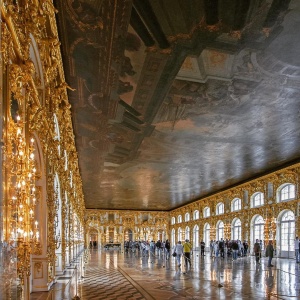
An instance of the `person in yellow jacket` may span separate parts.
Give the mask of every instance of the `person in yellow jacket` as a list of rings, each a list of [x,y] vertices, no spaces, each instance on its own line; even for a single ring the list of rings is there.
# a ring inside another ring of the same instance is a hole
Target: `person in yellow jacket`
[[[183,248],[185,263],[187,269],[189,264],[190,268],[191,268],[191,260],[192,246],[188,239],[186,239],[184,245],[183,243]]]

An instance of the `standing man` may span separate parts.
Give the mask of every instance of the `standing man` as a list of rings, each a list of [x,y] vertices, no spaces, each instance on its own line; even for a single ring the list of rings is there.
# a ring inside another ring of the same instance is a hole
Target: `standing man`
[[[269,243],[267,247],[266,248],[266,257],[268,257],[268,265],[266,266],[270,267],[273,267],[273,265],[271,264],[274,252],[274,248],[271,240],[269,240]]]
[[[222,258],[224,258],[224,247],[225,247],[223,238],[221,238],[221,240],[219,242],[219,250]]]
[[[238,249],[239,251],[238,241],[235,241],[235,239],[232,243],[232,261],[236,260],[238,256]]]
[[[188,239],[186,239],[184,245],[183,243],[183,248],[185,263],[187,269],[189,264],[190,268],[191,268],[191,258],[192,246]]]
[[[295,250],[296,263],[299,263],[300,261],[300,255],[299,250],[300,252],[299,246],[299,242],[298,235],[295,240],[295,248],[294,246]]]
[[[258,239],[256,239],[256,242],[255,242],[253,250],[255,255],[256,261],[256,263],[260,265],[261,249],[260,243]]]
[[[166,259],[168,260],[170,256],[170,243],[168,239],[167,239],[165,243],[165,247]]]
[[[201,250],[201,256],[205,256],[205,243],[202,239],[200,244]]]

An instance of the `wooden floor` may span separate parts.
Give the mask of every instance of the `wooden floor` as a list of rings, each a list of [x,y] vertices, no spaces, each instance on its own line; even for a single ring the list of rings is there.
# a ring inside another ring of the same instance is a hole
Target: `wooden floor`
[[[158,255],[142,256],[138,253],[124,253],[119,250],[100,250],[92,249],[87,262],[84,266],[84,273],[77,272],[78,281],[77,292],[75,282],[75,266],[79,269],[81,264],[80,259],[68,269],[63,276],[58,277],[57,282],[50,293],[31,293],[31,300],[42,300],[49,299],[53,300],[72,299],[76,295],[84,300],[101,299],[115,300],[126,299],[156,299],[161,300],[174,299],[257,299],[300,299],[300,266],[292,259],[273,259],[274,267],[268,268],[266,259],[262,258],[261,264],[256,264],[255,259],[251,256],[239,258],[235,261],[230,258],[212,258],[207,255],[203,258],[196,252],[192,257],[192,268],[186,270],[183,261],[180,269],[173,258],[166,260],[163,254]]]

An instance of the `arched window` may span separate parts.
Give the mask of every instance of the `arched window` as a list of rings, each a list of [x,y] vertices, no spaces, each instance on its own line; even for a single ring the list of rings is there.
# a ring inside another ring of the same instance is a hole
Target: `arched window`
[[[178,228],[178,241],[182,241],[182,229],[180,228]]]
[[[180,223],[182,223],[182,216],[180,214],[177,218],[177,222]]]
[[[280,222],[280,244],[281,256],[288,256],[289,258],[289,253],[294,250],[295,229],[295,216],[293,212],[289,210],[287,210],[281,215]]]
[[[197,225],[195,225],[193,229],[193,243],[194,249],[198,249],[199,247],[199,226]]]
[[[258,207],[264,205],[264,194],[260,192],[258,192],[254,194],[253,195],[251,198],[251,207],[253,208]]]
[[[175,223],[175,217],[172,217],[171,220],[171,225],[174,225]]]
[[[70,171],[70,187],[73,187],[73,174],[71,170]]]
[[[295,199],[296,196],[295,191],[295,185],[293,184],[286,184],[279,188],[278,198],[278,202],[288,201],[291,200]]]
[[[204,226],[204,241],[206,245],[209,245],[210,241],[210,226],[207,222]]]
[[[224,240],[224,223],[222,221],[218,221],[217,226],[217,236],[216,236],[218,241],[220,241],[222,237]]]
[[[190,215],[191,214],[187,213],[185,215],[185,222],[191,221],[190,220]]]
[[[205,207],[203,212],[204,218],[206,218],[210,216],[210,208],[209,207]]]
[[[185,229],[185,239],[191,240],[190,239],[190,228],[187,226]]]
[[[232,200],[232,211],[236,211],[241,210],[241,200],[240,198],[236,198]]]
[[[233,221],[232,228],[232,239],[235,240],[241,240],[241,223],[240,219],[236,219]]]
[[[219,215],[224,214],[224,203],[218,203],[216,207],[216,214]]]
[[[65,164],[64,169],[65,171],[68,170],[68,161],[67,152],[65,149],[64,151]]]
[[[175,229],[172,229],[171,234],[171,245],[175,246],[174,245],[176,244],[175,237]]]
[[[261,244],[264,244],[264,223],[265,223],[263,217],[260,215],[258,215],[254,218],[253,223],[253,246],[256,241],[256,239],[261,240],[263,243]]]
[[[195,220],[199,219],[199,211],[197,210],[195,210],[193,216],[194,221]]]

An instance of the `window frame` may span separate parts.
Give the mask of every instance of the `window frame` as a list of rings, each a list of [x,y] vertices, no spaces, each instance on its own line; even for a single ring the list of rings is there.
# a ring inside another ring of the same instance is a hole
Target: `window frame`
[[[221,202],[217,204],[216,209],[216,213],[217,215],[221,215],[224,214],[225,210],[225,206],[223,202]],[[222,207],[222,212],[220,212],[220,208]]]
[[[211,216],[210,211],[210,207],[205,207],[203,210],[203,214],[204,218],[207,218]]]
[[[253,194],[251,198],[251,208],[254,208],[263,206],[265,203],[264,198],[264,194],[261,192],[257,192]],[[257,204],[256,205],[257,200],[257,198],[259,203]],[[259,200],[258,198],[259,195]]]
[[[240,211],[242,209],[241,200],[240,198],[234,198],[231,203],[231,211],[233,212]],[[237,201],[239,203],[238,207],[236,210],[236,205]]]
[[[281,202],[286,202],[291,201],[296,199],[296,188],[295,184],[289,183],[287,183],[285,184],[279,188],[278,199],[279,204]],[[282,195],[283,189],[284,191],[287,187],[288,189],[288,198],[284,199],[283,199]],[[292,186],[293,188],[293,193],[294,197],[290,197],[291,192],[290,189]]]

